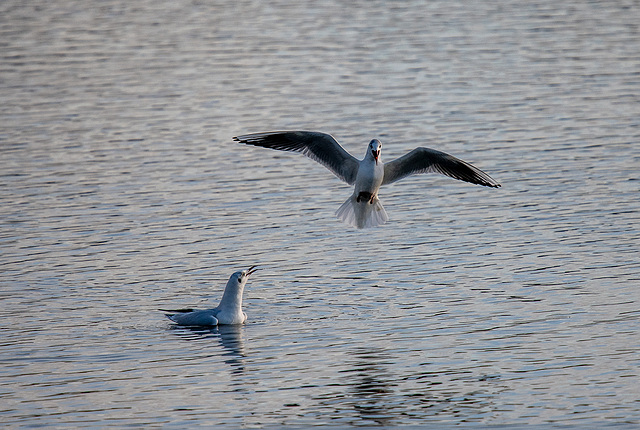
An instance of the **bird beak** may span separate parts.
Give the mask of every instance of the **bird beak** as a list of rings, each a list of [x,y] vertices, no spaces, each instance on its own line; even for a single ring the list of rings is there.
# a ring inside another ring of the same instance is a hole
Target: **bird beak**
[[[376,162],[377,165],[379,157],[380,154],[380,150],[378,149],[372,151],[372,154]]]
[[[255,266],[251,266],[247,271],[247,276],[253,273],[257,270],[257,266],[253,265]]]

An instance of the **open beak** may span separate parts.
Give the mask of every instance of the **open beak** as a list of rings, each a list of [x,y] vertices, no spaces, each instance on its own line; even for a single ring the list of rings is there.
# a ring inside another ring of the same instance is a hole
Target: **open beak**
[[[372,154],[376,162],[377,165],[379,157],[380,154],[380,150],[378,149],[372,151]]]
[[[253,265],[255,266],[252,266],[248,269],[246,273],[247,273],[247,276],[253,273],[257,270],[257,266]]]

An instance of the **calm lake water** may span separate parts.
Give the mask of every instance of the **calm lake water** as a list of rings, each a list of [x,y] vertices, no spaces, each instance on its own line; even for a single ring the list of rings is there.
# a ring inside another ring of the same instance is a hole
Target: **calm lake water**
[[[0,3],[0,328],[0,419],[6,427],[199,427],[418,426],[422,428],[515,426],[630,427],[640,426],[640,8],[636,2],[501,1],[296,2],[274,1],[66,1],[36,2],[7,0]],[[231,136],[278,129],[303,129],[329,132],[360,158],[370,138],[380,138],[388,161],[419,145],[440,149],[477,165],[503,184],[501,189],[483,188],[436,175],[415,176],[382,189],[380,197],[391,219],[374,230],[353,230],[334,219],[334,212],[353,190],[305,157],[235,144]],[[216,305],[231,272],[259,264],[245,292],[246,326],[197,331],[172,327],[157,308]]]

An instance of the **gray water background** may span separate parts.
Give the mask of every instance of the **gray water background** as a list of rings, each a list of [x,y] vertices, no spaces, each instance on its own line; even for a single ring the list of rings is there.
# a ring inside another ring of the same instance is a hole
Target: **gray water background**
[[[640,144],[640,7],[637,2],[490,1],[306,2],[264,1],[8,1],[0,2],[0,420],[6,427],[204,427],[387,426],[480,427],[497,425],[630,426],[640,425],[640,259]],[[234,144],[232,135],[280,129],[305,129],[329,132],[359,158],[371,138],[381,138],[385,161],[420,145],[440,149],[475,164],[504,185],[491,190],[435,175],[415,176],[382,189],[380,197],[392,219],[379,229],[358,231],[340,224],[333,213],[352,191],[322,167],[301,156]],[[245,292],[246,326],[202,331],[172,328],[157,308],[216,305],[229,274],[258,263]]]

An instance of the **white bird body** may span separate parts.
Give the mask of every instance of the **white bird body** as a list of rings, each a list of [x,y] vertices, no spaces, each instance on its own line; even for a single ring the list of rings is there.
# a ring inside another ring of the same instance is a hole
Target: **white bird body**
[[[362,193],[368,193],[375,197],[382,183],[384,174],[384,164],[379,159],[379,153],[381,145],[376,145],[377,140],[372,140],[363,160],[360,162],[356,178],[354,190],[354,194],[359,195]],[[372,151],[377,151],[377,156],[372,155]]]
[[[221,300],[219,304],[216,308],[203,310],[185,309],[171,310],[165,310],[167,318],[179,325],[188,326],[209,326],[239,324],[243,324],[247,319],[247,315],[243,312],[242,307],[243,291],[250,274],[256,270],[255,265],[246,270],[236,272],[232,274],[227,283]]]
[[[363,160],[359,162],[354,187],[354,192],[340,207],[336,212],[336,216],[344,222],[358,228],[373,227],[384,223],[388,220],[388,216],[377,196],[378,191],[382,184],[384,176],[384,165],[380,160],[380,150],[381,146],[378,140],[374,139],[370,143]]]
[[[242,310],[242,304],[244,283],[237,288],[225,288],[221,301],[217,308],[219,313],[216,316],[220,324],[243,324],[247,319],[247,315]]]
[[[412,174],[436,172],[464,181],[490,187],[500,187],[500,184],[483,171],[451,155],[432,149],[420,147],[386,164],[380,160],[381,144],[378,139],[373,139],[369,144],[363,160],[358,160],[347,152],[333,137],[325,133],[304,131],[278,131],[237,136],[232,139],[242,143],[279,150],[299,152],[324,165],[343,181],[354,186],[354,192],[339,208],[336,212],[337,217],[346,223],[357,228],[373,227],[383,224],[389,219],[378,197],[378,191],[382,185],[392,183]]]

